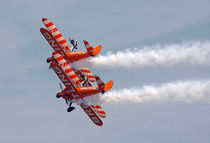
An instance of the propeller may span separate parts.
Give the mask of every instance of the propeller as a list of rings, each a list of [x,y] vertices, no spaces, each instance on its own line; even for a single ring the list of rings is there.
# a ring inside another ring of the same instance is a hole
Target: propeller
[[[52,67],[51,66],[50,64],[48,68],[50,71]]]
[[[62,91],[63,91],[63,88],[61,83],[60,81],[59,85]]]

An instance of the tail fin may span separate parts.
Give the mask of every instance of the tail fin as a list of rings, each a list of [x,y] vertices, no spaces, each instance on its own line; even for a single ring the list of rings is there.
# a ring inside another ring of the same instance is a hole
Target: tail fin
[[[102,81],[101,80],[98,76],[95,75],[95,78],[98,85],[99,89],[101,89],[105,91],[107,91],[111,89],[113,85],[113,81],[110,81],[107,83],[106,84]]]
[[[88,53],[92,54],[94,51],[93,47],[85,40],[83,40],[84,43]]]
[[[102,91],[105,87],[105,83],[96,75],[95,74],[95,78],[98,85],[99,89],[102,89]]]
[[[84,43],[88,53],[92,55],[93,56],[97,55],[101,50],[102,46],[100,45],[98,45],[95,49],[85,40],[83,40]]]

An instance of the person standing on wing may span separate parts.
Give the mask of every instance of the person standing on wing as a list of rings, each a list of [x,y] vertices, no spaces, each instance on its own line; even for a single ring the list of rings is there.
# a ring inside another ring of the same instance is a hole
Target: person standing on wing
[[[76,43],[73,39],[71,40],[69,36],[69,40],[72,45],[72,51],[74,51],[74,49],[78,49],[77,46],[77,40]]]

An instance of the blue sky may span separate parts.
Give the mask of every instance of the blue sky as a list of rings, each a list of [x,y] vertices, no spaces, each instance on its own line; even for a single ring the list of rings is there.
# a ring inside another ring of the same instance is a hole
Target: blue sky
[[[140,48],[147,45],[181,43],[184,41],[202,41],[210,39],[210,1],[206,0],[195,1],[189,0],[184,0],[170,1],[164,0],[152,1],[140,0],[124,1],[116,0],[98,1],[94,0],[86,1],[79,0],[45,1],[32,1],[21,0],[17,1],[0,1],[1,31],[1,58],[0,62],[1,66],[0,77],[0,142],[8,143],[13,142],[27,143],[28,142],[76,142],[80,143],[85,142],[119,142],[123,143],[129,142],[160,143],[165,142],[178,143],[195,143],[200,142],[205,143],[209,141],[210,124],[209,122],[210,118],[209,113],[210,107],[208,103],[199,102],[190,104],[182,103],[155,103],[133,104],[121,104],[107,105],[103,106],[107,114],[103,127],[97,127],[92,123],[81,109],[77,108],[71,113],[67,113],[64,101],[55,97],[56,93],[60,91],[58,83],[60,82],[53,72],[48,70],[48,64],[45,63],[46,59],[51,55],[52,49],[41,34],[39,29],[44,26],[41,21],[42,17],[46,17],[52,20],[66,38],[69,36],[79,41],[80,50],[84,50],[82,43],[83,39],[87,40],[94,46],[102,44],[103,48],[101,54],[104,54],[109,51],[120,51],[125,49]],[[178,80],[201,79],[209,79],[210,66],[202,66],[177,65],[168,67],[151,67],[127,69],[121,68],[114,69],[102,68],[91,69],[93,72],[98,74],[106,82],[111,79],[115,82],[114,89],[154,84],[159,84]]]

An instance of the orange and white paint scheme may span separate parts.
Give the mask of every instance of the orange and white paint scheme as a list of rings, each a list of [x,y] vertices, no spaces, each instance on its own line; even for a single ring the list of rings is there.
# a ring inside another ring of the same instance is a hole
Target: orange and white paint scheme
[[[94,87],[90,86],[82,86],[80,80],[76,74],[73,69],[69,64],[64,58],[63,56],[56,52],[53,52],[53,56],[54,60],[49,64],[65,86],[66,88],[59,93],[58,94],[66,100],[70,100],[70,101],[75,102],[79,99],[81,100],[85,98],[83,97],[91,96],[96,94],[103,93],[111,89],[113,85],[113,81],[109,81],[109,82],[105,84],[98,76],[94,76],[95,79],[98,85]],[[100,105],[93,106],[90,106],[84,103],[79,104],[82,108],[90,118],[96,125],[101,126],[103,125],[103,123],[97,115],[98,115],[102,118],[106,118],[106,114],[103,110]],[[83,72],[85,71],[84,69]]]
[[[86,48],[86,51],[73,51],[77,45],[74,41],[69,39],[73,46],[70,48],[68,43],[66,40],[53,23],[46,18],[43,18],[42,21],[47,28],[48,29],[42,28],[39,30],[54,50],[51,57],[47,59],[47,63],[50,63],[50,66],[65,86],[65,90],[60,83],[61,90],[62,91],[56,94],[57,99],[58,98],[62,97],[66,102],[69,107],[68,107],[67,111],[70,112],[76,108],[71,107],[72,103],[76,103],[80,105],[80,106],[94,123],[99,126],[101,126],[104,124],[100,118],[106,118],[106,114],[100,105],[90,105],[86,104],[84,98],[90,96],[97,94],[103,93],[111,89],[113,85],[113,81],[110,81],[105,84],[98,76],[92,74],[90,70],[86,68],[76,69],[71,66],[71,63],[84,59],[89,57],[98,55],[101,50],[101,45],[94,48],[85,40],[82,40]],[[91,82],[96,82],[98,86],[92,86]]]
[[[91,106],[98,115],[102,118],[106,118],[106,113],[105,112],[100,105],[94,105],[96,106],[92,105]]]
[[[48,29],[41,28],[40,30],[42,34],[54,50],[54,51],[59,53],[70,63],[81,60],[87,58],[91,56],[95,56],[98,55],[101,50],[102,46],[100,45],[99,45],[95,48],[94,48],[85,40],[83,40],[85,46],[87,50],[88,51],[71,51],[71,48],[70,50],[69,45],[66,40],[58,30],[54,24],[46,18],[43,18],[42,21],[47,28]]]
[[[81,99],[85,97],[100,93],[107,91],[112,88],[113,82],[114,81],[110,81],[106,84],[97,76],[95,76],[96,81],[98,85],[99,86],[93,87],[86,87],[82,86],[77,75],[75,73],[71,67],[65,59],[59,53],[53,52],[53,57],[54,57],[56,61],[52,61],[50,65],[55,72],[66,87],[66,88],[71,90],[64,91],[70,95],[71,96],[69,96],[71,100],[77,99]],[[73,91],[74,91],[74,95],[69,94]]]

